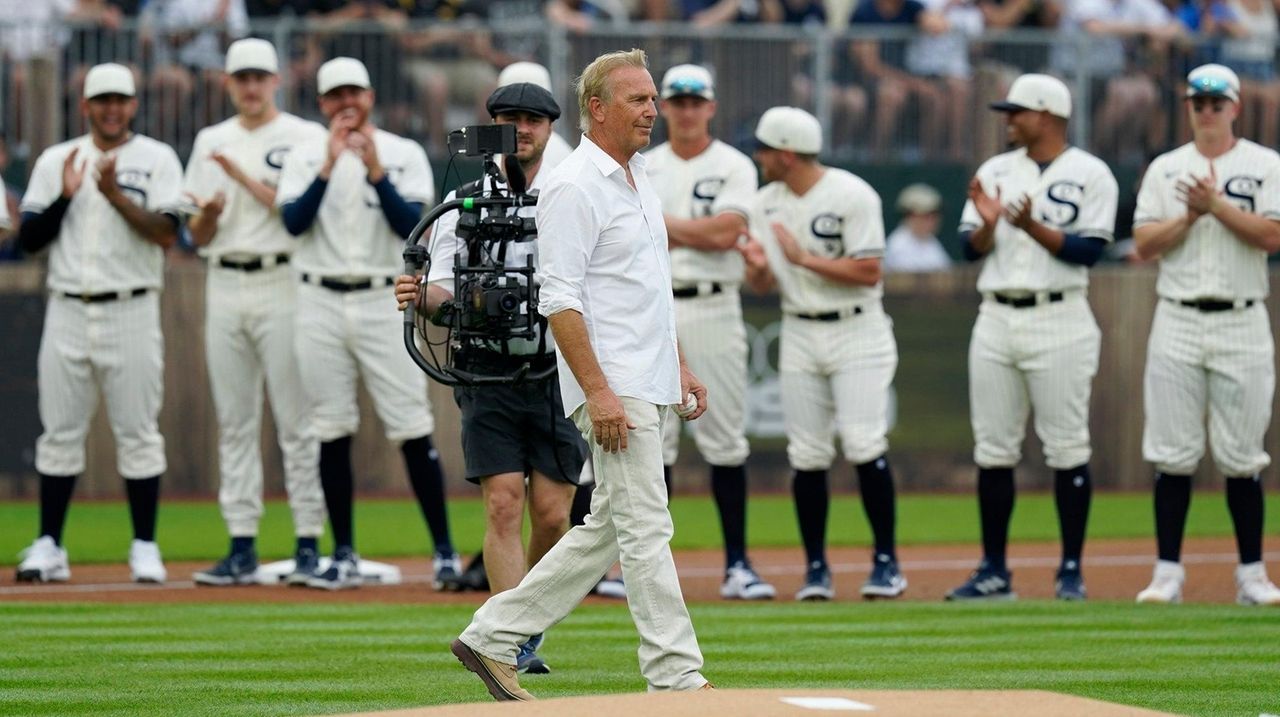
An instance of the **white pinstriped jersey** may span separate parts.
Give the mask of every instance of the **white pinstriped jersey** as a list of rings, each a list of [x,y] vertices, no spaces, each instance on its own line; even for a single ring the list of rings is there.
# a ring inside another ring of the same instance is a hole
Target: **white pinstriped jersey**
[[[1111,171],[1103,161],[1076,147],[1069,147],[1043,169],[1021,148],[992,157],[980,167],[976,175],[988,196],[999,192],[1000,200],[1006,207],[1028,195],[1032,197],[1033,218],[1063,233],[1112,241],[1118,197],[1118,185]],[[1028,291],[1055,291],[1087,288],[1088,267],[1061,261],[1053,256],[1029,235],[1011,224],[1002,216],[996,226],[994,248],[985,259],[978,281],[978,289],[983,292]],[[981,226],[982,221],[972,201],[967,201],[961,214],[960,231],[972,231]]]
[[[0,230],[7,230],[12,228],[13,223],[8,210],[8,205],[7,201],[0,201]]]
[[[689,160],[681,159],[667,142],[646,153],[651,181],[662,203],[664,214],[683,219],[710,217],[725,212],[733,212],[749,218],[753,197],[758,188],[756,166],[746,155],[717,139],[706,150]],[[743,259],[737,251],[705,251],[684,247],[673,247],[670,252],[674,286],[702,281],[741,283],[744,269]]]
[[[1225,299],[1260,299],[1268,295],[1267,254],[1240,240],[1213,216],[1203,216],[1192,226],[1183,242],[1166,253],[1160,258],[1157,295],[1176,300],[1212,298]],[[1221,193],[1240,209],[1280,221],[1280,154],[1246,139],[1238,139],[1234,148],[1212,161]],[[1194,177],[1207,177],[1210,173],[1210,161],[1198,152],[1192,142],[1155,158],[1148,169],[1140,187],[1134,226],[1170,219],[1184,214],[1187,206],[1176,195],[1177,181],[1191,182]]]
[[[828,167],[819,181],[802,196],[797,196],[782,181],[775,181],[760,189],[756,196],[751,218],[751,232],[763,244],[771,269],[778,282],[784,312],[820,313],[845,309],[871,301],[878,302],[883,292],[881,283],[871,287],[837,283],[789,262],[777,242],[770,227],[772,223],[782,223],[794,235],[802,248],[811,253],[828,258],[846,257],[859,258],[881,257],[886,249],[880,196],[862,179],[842,169]]]
[[[162,286],[164,253],[161,248],[138,235],[98,190],[94,166],[105,154],[95,146],[90,134],[47,148],[38,159],[21,206],[23,212],[39,213],[48,208],[61,195],[63,165],[70,151],[79,149],[75,164],[86,169],[83,182],[70,203],[50,253],[48,285],[53,290],[74,293],[98,293],[144,288],[158,289]],[[177,217],[180,210],[182,167],[172,147],[146,136],[134,134],[126,143],[110,151],[116,156],[116,176],[118,185],[130,200],[150,211],[170,213]]]
[[[201,256],[216,257],[228,254],[251,254],[270,255],[293,252],[298,242],[286,231],[276,210],[265,207],[245,188],[231,179],[211,157],[215,151],[224,154],[252,178],[272,187],[278,186],[284,159],[294,146],[304,141],[315,141],[326,136],[326,129],[322,125],[282,112],[270,122],[251,130],[244,127],[237,116],[201,130],[196,136],[184,179],[184,191],[202,199],[212,198],[218,191],[225,194],[226,204],[218,219],[217,231],[211,243],[199,249]],[[198,211],[192,204],[183,208],[191,215]]]
[[[297,248],[293,263],[298,271],[328,276],[395,276],[403,270],[403,240],[386,221],[375,189],[368,183],[366,166],[353,152],[341,153],[335,164],[314,224]],[[424,150],[418,143],[382,130],[375,130],[374,140],[380,161],[392,183],[406,201],[430,205],[434,198],[433,175]],[[319,137],[295,146],[285,160],[275,203],[282,206],[300,197],[312,183],[325,160],[329,135],[326,131]]]

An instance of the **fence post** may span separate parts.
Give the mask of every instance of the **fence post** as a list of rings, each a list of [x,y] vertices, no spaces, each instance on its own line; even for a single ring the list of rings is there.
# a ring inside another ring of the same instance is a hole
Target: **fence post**
[[[820,123],[823,133],[823,147],[828,148],[828,153],[833,146],[832,122],[833,110],[828,89],[832,81],[832,48],[835,44],[833,41],[835,33],[824,26],[816,31],[813,56],[814,60],[813,74],[814,80],[814,113]]]

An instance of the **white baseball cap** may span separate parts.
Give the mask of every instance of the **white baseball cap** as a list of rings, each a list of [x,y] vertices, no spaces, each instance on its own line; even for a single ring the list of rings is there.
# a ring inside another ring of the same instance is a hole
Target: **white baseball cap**
[[[1006,112],[1026,110],[1046,112],[1065,119],[1070,118],[1072,107],[1070,91],[1062,81],[1049,75],[1041,74],[1025,74],[1018,77],[1012,84],[1004,101],[991,104],[990,109]]]
[[[1186,97],[1223,97],[1234,102],[1239,102],[1240,82],[1236,73],[1229,68],[1219,64],[1210,63],[1195,68],[1187,75],[1187,84]]]
[[[771,108],[762,115],[755,131],[755,138],[765,146],[775,149],[791,151],[802,154],[818,154],[822,147],[822,129],[816,117],[801,108],[780,106]]]
[[[926,214],[938,211],[941,205],[941,197],[938,191],[929,185],[921,183],[914,183],[903,189],[897,199],[897,207],[900,212],[910,214]]]
[[[277,54],[273,45],[266,40],[255,38],[245,38],[232,43],[227,50],[225,61],[225,72],[229,75],[244,71],[259,71],[278,75],[279,67]]]
[[[85,76],[83,91],[83,98],[90,99],[103,95],[114,94],[132,97],[136,95],[136,90],[132,71],[122,65],[114,63],[106,63],[93,66]]]
[[[359,60],[348,57],[339,57],[330,60],[321,65],[317,74],[317,88],[319,93],[323,95],[336,88],[347,86],[352,86],[364,89],[371,89],[370,77],[364,64]]]
[[[663,75],[661,96],[663,100],[679,96],[694,96],[709,100],[715,100],[713,78],[708,70],[701,66],[689,64],[682,64],[671,68]]]
[[[499,73],[497,82],[499,87],[522,83],[528,83],[536,85],[552,93],[551,79],[548,69],[542,65],[534,62],[520,61],[508,65]]]

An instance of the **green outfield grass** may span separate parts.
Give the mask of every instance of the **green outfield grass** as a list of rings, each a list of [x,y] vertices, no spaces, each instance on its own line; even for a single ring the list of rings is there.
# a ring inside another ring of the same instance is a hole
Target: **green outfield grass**
[[[864,689],[1044,689],[1186,714],[1247,715],[1280,711],[1280,622],[1273,611],[1197,605],[1154,607],[1125,604],[1028,602],[1002,605],[858,604],[695,605],[691,609],[707,661],[706,675],[722,688],[813,687]],[[7,715],[304,715],[486,700],[482,684],[457,664],[445,647],[469,620],[470,606],[163,606],[13,605],[0,605],[7,647],[0,654],[0,713]],[[636,636],[624,606],[581,607],[550,634],[542,651],[554,674],[524,677],[524,684],[539,697],[644,690],[636,667]]]
[[[899,502],[899,534],[902,545],[977,542],[979,537],[976,498],[963,495],[904,495]],[[372,557],[424,555],[429,541],[419,511],[411,500],[370,500],[357,500],[356,535],[360,553]],[[218,558],[226,549],[225,528],[215,502],[171,502],[162,503],[158,536],[167,560],[200,560]],[[130,534],[125,503],[83,501],[72,505],[64,539],[73,562],[122,562]],[[1089,527],[1090,538],[1144,538],[1153,536],[1150,495],[1140,494],[1102,494],[1095,497]],[[789,495],[754,496],[749,506],[749,543],[758,546],[799,546],[794,510]],[[671,505],[677,528],[672,547],[683,549],[719,547],[721,539],[714,505],[708,497],[678,495]],[[1052,495],[1019,495],[1011,530],[1012,541],[1053,541],[1059,537]],[[38,510],[33,503],[0,503],[0,564],[15,564],[17,553],[31,542],[37,529]],[[868,545],[869,529],[856,497],[835,496],[830,519],[830,542],[834,545]],[[1194,498],[1187,527],[1187,536],[1229,536],[1233,532],[1222,494],[1200,493]],[[260,551],[264,558],[285,557],[293,551],[288,507],[281,501],[269,502],[260,537]],[[484,526],[479,500],[451,500],[449,513],[458,550],[469,553],[479,548]],[[1270,534],[1280,534],[1280,501],[1271,500],[1266,523]]]

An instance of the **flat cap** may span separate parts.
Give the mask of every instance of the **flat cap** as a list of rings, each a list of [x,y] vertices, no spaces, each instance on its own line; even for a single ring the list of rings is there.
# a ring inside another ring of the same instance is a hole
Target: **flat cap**
[[[503,112],[524,111],[548,117],[553,121],[560,117],[561,111],[555,99],[551,93],[536,84],[525,82],[500,87],[491,94],[486,103],[486,108],[492,118]]]

